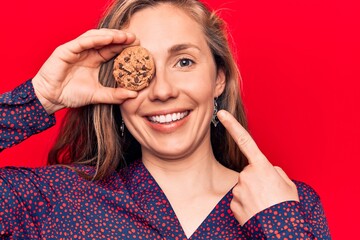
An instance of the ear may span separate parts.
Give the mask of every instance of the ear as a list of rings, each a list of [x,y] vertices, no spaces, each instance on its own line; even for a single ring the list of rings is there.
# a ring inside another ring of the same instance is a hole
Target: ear
[[[217,74],[215,85],[214,98],[215,98],[221,95],[225,88],[226,84],[225,74],[223,69],[221,68],[222,69],[218,69]]]

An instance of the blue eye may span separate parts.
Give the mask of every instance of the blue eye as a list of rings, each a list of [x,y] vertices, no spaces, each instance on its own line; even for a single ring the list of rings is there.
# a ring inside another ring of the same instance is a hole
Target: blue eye
[[[190,67],[194,62],[192,60],[185,58],[181,59],[180,59],[177,64],[179,67]]]

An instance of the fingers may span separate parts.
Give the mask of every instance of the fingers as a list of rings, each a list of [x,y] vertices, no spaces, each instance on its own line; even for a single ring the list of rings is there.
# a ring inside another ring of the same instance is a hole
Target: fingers
[[[277,166],[274,166],[274,168],[277,172],[284,180],[288,180],[289,179],[287,175],[283,170],[283,169]]]
[[[115,56],[117,54],[118,54],[126,47],[132,46],[139,45],[139,41],[138,39],[134,39],[134,41],[132,41],[132,37],[136,37],[130,33],[127,33],[127,37],[126,42],[122,44],[118,44],[112,43],[109,45],[105,47],[98,49],[98,53],[100,57],[101,56],[104,62],[108,61],[109,60]]]
[[[86,32],[73,41],[70,42],[74,44],[73,47],[74,53],[79,53],[85,50],[94,48],[98,48],[106,46],[112,44],[123,44],[127,45],[133,43],[136,38],[134,34],[114,29],[94,29]]]
[[[109,60],[115,56],[117,54],[121,52],[124,48],[128,46],[129,45],[127,45],[112,44],[105,47],[101,48],[97,50],[98,55],[101,57],[101,62],[105,62]]]
[[[96,91],[93,97],[93,103],[117,104],[119,104],[123,103],[126,100],[128,99],[137,97],[138,93],[135,91],[133,91],[122,88],[121,88],[99,87],[101,88],[97,91]]]
[[[218,113],[218,118],[230,134],[235,141],[242,152],[245,155],[249,162],[249,165],[259,161],[264,162],[264,161],[268,162],[266,158],[257,146],[255,142],[250,135],[232,115],[228,112],[224,110],[220,110]]]
[[[120,52],[124,47],[126,45],[139,44],[139,42],[136,38],[134,34],[125,32],[120,30],[112,29],[94,29],[86,32],[77,38],[73,40],[62,45],[61,48],[63,51],[62,57],[70,61],[74,60],[74,61],[78,60],[78,55],[82,53],[87,50],[92,50],[97,51],[99,57],[99,61],[102,62],[106,61],[112,58],[115,54]]]
[[[294,184],[292,180],[290,179],[282,168],[277,166],[274,166],[274,168],[278,174],[282,177],[282,179],[288,183],[290,185]]]

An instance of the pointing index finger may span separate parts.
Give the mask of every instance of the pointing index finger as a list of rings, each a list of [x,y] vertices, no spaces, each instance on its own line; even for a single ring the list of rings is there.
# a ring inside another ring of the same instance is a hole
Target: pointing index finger
[[[253,139],[250,135],[238,121],[228,112],[224,110],[220,110],[217,115],[219,120],[230,134],[240,149],[243,154],[245,155],[249,162],[249,164],[253,164],[257,162],[262,162],[267,161],[266,157],[262,153]]]

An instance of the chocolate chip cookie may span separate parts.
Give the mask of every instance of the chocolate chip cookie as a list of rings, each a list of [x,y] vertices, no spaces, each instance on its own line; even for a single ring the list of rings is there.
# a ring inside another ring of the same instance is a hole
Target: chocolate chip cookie
[[[120,87],[126,88],[130,90],[139,91],[143,89],[148,86],[155,73],[155,67],[153,59],[151,55],[148,50],[140,46],[133,46],[124,49],[114,60],[113,73],[115,79]]]

